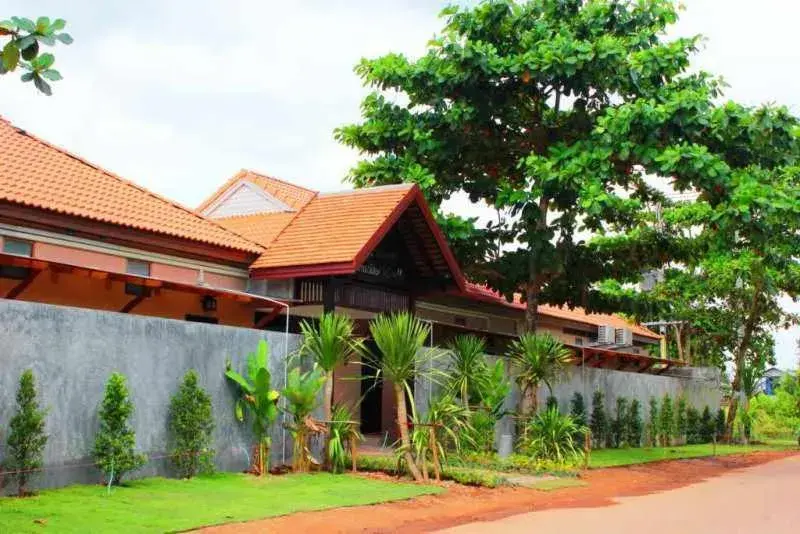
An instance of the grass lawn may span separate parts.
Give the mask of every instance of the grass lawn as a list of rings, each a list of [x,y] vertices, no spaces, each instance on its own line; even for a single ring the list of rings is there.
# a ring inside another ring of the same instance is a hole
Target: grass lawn
[[[78,485],[60,489],[42,491],[38,496],[24,499],[0,497],[0,532],[137,532],[162,532],[183,530],[208,525],[263,518],[296,512],[400,500],[441,491],[438,487],[378,481],[355,476],[322,474],[275,476],[260,479],[247,475],[226,473],[187,481],[161,478],[150,478],[131,482],[124,487],[114,488],[110,497],[103,486]]]
[[[710,444],[700,444],[669,447],[613,449],[600,449],[591,451],[590,468],[600,468],[620,466],[644,463],[663,460],[691,458],[710,456],[714,455],[714,446]],[[783,444],[753,445],[749,446],[739,445],[716,445],[716,455],[726,455],[768,450],[784,450],[791,447],[791,443]]]

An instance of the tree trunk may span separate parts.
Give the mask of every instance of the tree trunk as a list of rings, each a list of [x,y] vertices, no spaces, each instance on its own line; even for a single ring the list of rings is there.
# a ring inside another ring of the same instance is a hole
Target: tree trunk
[[[539,302],[539,295],[540,291],[538,286],[539,285],[532,281],[527,285],[526,294],[526,332],[535,334],[538,326],[538,315],[537,311]]]
[[[682,334],[682,327],[676,324],[673,326],[675,330],[677,351],[678,351],[678,358],[680,361],[684,361],[684,356]]]
[[[735,370],[734,379],[732,383],[732,397],[728,413],[724,437],[727,442],[732,441],[733,435],[733,430],[738,406],[739,396],[743,387],[742,380],[742,374],[744,370],[747,350],[750,343],[755,326],[757,314],[759,313],[759,304],[758,295],[760,291],[760,283],[755,288],[749,314],[743,326],[743,333],[736,351],[735,362]]]
[[[411,443],[408,430],[408,425],[405,392],[401,383],[394,383],[393,385],[395,394],[398,430],[400,434],[402,446],[404,450],[403,455],[410,472],[416,481],[423,481],[422,475],[416,464],[411,451]]]

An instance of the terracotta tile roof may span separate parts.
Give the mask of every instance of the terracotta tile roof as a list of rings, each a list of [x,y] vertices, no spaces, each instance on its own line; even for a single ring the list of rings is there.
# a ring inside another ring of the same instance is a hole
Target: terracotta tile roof
[[[279,200],[294,210],[298,210],[305,206],[308,202],[316,196],[317,192],[286,182],[282,180],[257,173],[249,170],[243,169],[227,181],[213,194],[195,209],[198,213],[202,212],[211,205],[235,183],[241,180],[246,180],[258,186],[270,195]]]
[[[0,118],[0,200],[50,211],[236,250],[257,253],[263,250],[260,246],[181,206],[42,140]]]
[[[281,267],[304,266],[326,264],[352,263],[383,226],[395,221],[391,219],[414,194],[416,190],[413,185],[399,185],[364,189],[340,193],[320,194],[311,200],[275,239],[264,254],[252,265],[251,269],[272,269]]]
[[[262,213],[258,214],[234,216],[216,219],[214,219],[217,223],[229,230],[238,234],[266,248],[270,246],[275,239],[297,215],[297,212],[276,212],[272,213]]]
[[[586,313],[584,309],[580,307],[572,308],[547,305],[538,305],[538,315],[598,326],[608,325],[620,328],[630,328],[635,334],[652,338],[661,339],[660,335],[645,327],[631,322],[621,316],[610,314]],[[505,298],[495,291],[483,285],[468,282],[466,292],[467,296],[487,302],[491,302],[523,311],[527,309],[526,303],[522,302],[521,295],[515,293],[513,302],[510,302]]]

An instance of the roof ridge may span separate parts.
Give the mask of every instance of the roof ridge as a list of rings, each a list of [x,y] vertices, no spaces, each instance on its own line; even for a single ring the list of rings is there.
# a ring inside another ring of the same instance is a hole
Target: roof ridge
[[[311,189],[304,186],[298,185],[283,179],[268,175],[255,171],[251,169],[242,168],[239,173],[251,173],[256,175],[262,178],[276,181],[289,186],[304,190],[311,193],[319,194],[319,192]]]
[[[45,140],[16,125],[1,116],[0,119],[20,134],[33,140],[46,147],[73,159],[95,170],[128,186],[138,190],[162,202],[166,203],[214,226],[221,229],[225,232],[231,231],[209,219],[200,215],[192,210],[181,204],[156,193],[136,183],[106,169],[62,147]],[[259,248],[264,248],[249,239],[239,236],[249,243]],[[229,245],[220,245],[226,248],[234,248]],[[234,232],[230,232],[237,236],[239,235]],[[192,241],[192,239],[184,238]]]

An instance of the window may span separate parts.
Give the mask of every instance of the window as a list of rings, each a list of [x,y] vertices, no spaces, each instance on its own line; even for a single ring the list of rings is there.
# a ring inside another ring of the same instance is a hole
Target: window
[[[144,277],[150,277],[150,263],[148,262],[137,260],[131,259],[127,259],[126,273],[132,275]]]
[[[32,244],[31,242],[8,238],[4,238],[2,251],[7,254],[30,257],[32,256]]]
[[[575,337],[574,340],[574,344],[577,346],[582,346],[584,341],[582,337]]]

